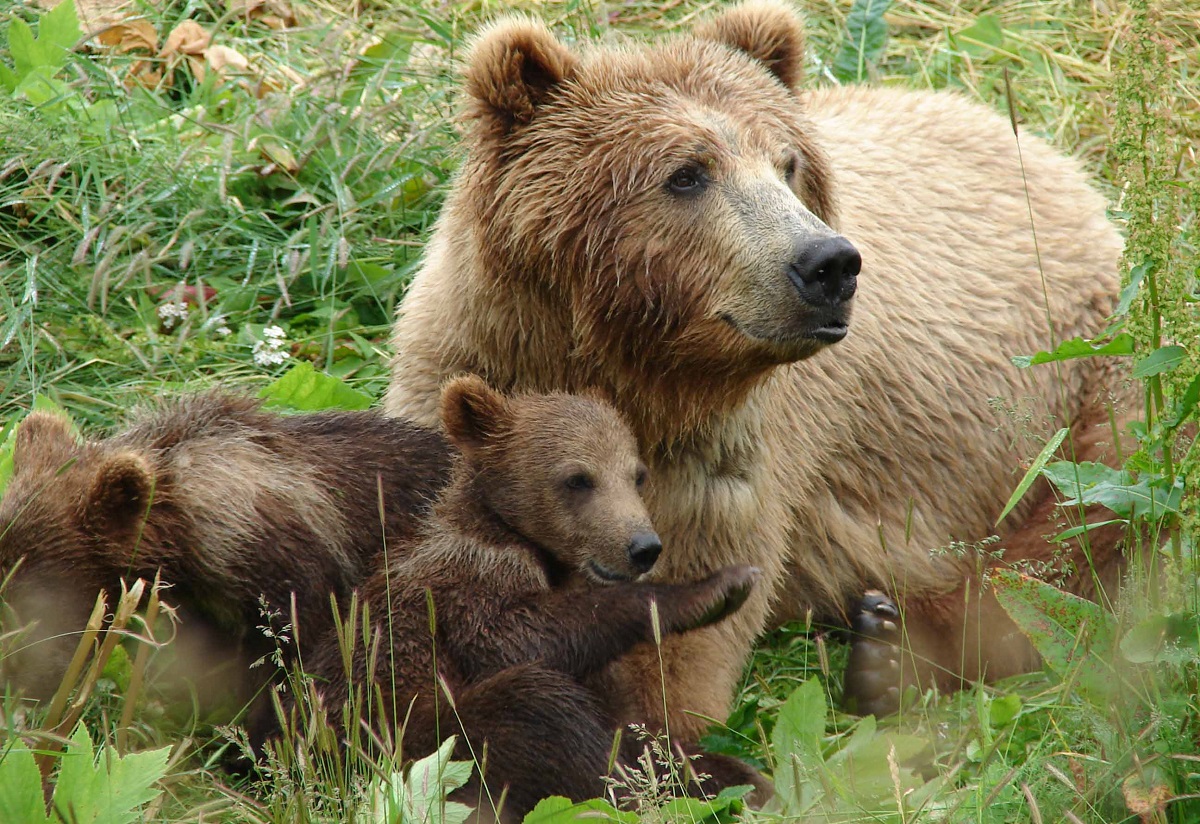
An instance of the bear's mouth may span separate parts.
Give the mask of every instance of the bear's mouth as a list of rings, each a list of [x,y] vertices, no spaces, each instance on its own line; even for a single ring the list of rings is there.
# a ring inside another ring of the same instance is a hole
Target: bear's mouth
[[[602,566],[593,560],[589,560],[585,568],[588,573],[599,582],[604,583],[614,583],[627,582],[633,579],[631,576],[611,570]]]
[[[769,343],[794,343],[812,341],[827,345],[839,342],[848,335],[849,325],[844,313],[836,310],[832,315],[816,325],[784,335],[763,336],[749,329],[730,314],[726,312],[719,313],[717,317],[738,333],[753,340]]]

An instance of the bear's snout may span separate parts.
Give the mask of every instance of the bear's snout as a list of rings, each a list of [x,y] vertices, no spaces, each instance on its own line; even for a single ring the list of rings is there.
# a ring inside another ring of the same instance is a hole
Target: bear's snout
[[[796,251],[787,271],[789,277],[804,301],[811,305],[821,307],[834,305],[848,301],[855,293],[862,262],[859,252],[847,239],[839,235],[832,235],[815,240],[807,239],[797,244]]]
[[[655,564],[662,550],[662,545],[658,535],[654,531],[636,533],[632,538],[627,548],[627,554],[633,568],[640,574],[648,572]]]

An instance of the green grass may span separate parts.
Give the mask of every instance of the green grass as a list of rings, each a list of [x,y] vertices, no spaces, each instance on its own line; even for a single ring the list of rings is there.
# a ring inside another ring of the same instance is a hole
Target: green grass
[[[165,391],[223,384],[257,390],[303,359],[377,398],[385,387],[389,317],[414,268],[457,159],[453,70],[464,38],[478,21],[512,6],[538,13],[570,38],[603,37],[610,28],[642,37],[685,26],[717,5],[710,2],[546,2],[518,4],[363,0],[352,7],[297,0],[292,21],[228,12],[222,2],[167,0],[130,5],[153,28],[159,48],[174,27],[188,19],[248,60],[249,71],[198,79],[187,60],[100,48],[92,40],[40,69],[24,97],[0,94],[0,423],[17,420],[44,394],[89,428],[114,425],[132,404]],[[1196,495],[1190,493],[1176,516],[1143,524],[1144,548],[1163,572],[1157,582],[1137,582],[1103,637],[1086,627],[1106,676],[1123,688],[1099,701],[1080,686],[1087,667],[1038,673],[949,697],[908,696],[914,707],[902,720],[866,721],[836,713],[846,648],[826,634],[789,626],[767,637],[747,674],[729,730],[714,732],[709,744],[774,769],[799,769],[791,794],[810,819],[838,821],[1200,821],[1196,681]],[[861,66],[868,82],[959,90],[1003,111],[1012,103],[1021,126],[1082,157],[1130,232],[1130,266],[1153,263],[1125,324],[1138,341],[1138,359],[1173,344],[1187,348],[1180,367],[1146,383],[1150,429],[1132,466],[1144,478],[1197,480],[1193,430],[1168,424],[1196,376],[1196,217],[1200,199],[1194,147],[1200,144],[1200,13],[1183,0],[1160,3],[1148,25],[1139,22],[1138,6],[1072,0],[969,2],[899,0],[886,14],[888,38]],[[144,691],[122,740],[115,738],[136,657],[82,678],[96,691],[83,717],[93,731],[123,751],[174,745],[163,794],[148,807],[147,820],[368,820],[370,790],[316,741],[299,742],[302,759],[275,763],[257,785],[224,772],[221,751],[230,738]],[[808,18],[809,85],[829,84],[851,11],[849,2],[801,2]],[[37,24],[38,10],[0,4],[0,26],[12,35],[13,19]],[[162,85],[149,90],[129,81],[131,73],[161,75]],[[365,766],[364,774],[388,775],[387,765]],[[1145,641],[1169,636],[1179,643],[1166,647]]]

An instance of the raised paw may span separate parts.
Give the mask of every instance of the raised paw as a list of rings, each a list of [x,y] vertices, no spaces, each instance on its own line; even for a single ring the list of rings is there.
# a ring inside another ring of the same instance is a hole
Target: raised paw
[[[872,590],[867,592],[859,603],[852,618],[852,643],[849,662],[845,676],[844,695],[847,709],[862,715],[888,715],[898,711],[903,684],[899,645],[901,641],[899,609],[894,601],[879,591]]]
[[[738,565],[723,568],[701,584],[715,589],[715,597],[691,628],[703,627],[721,620],[737,611],[747,600],[755,584],[761,576],[761,570],[754,566]]]

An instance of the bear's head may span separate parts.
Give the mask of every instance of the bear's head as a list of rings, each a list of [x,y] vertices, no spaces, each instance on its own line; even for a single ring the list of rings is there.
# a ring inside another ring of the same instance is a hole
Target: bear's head
[[[0,673],[34,698],[47,698],[54,692],[76,646],[100,588],[113,586],[106,574],[118,552],[127,558],[134,548],[153,493],[154,473],[144,456],[128,450],[109,450],[77,441],[67,422],[57,415],[37,411],[17,428],[12,476],[0,502],[0,600],[3,606],[0,624],[5,642],[0,653]],[[118,593],[109,591],[109,605]]]
[[[682,36],[656,44],[570,48],[539,23],[524,19],[503,19],[480,34],[468,58],[465,81],[468,153],[448,212],[467,216],[450,244],[474,243],[496,290],[524,290],[545,310],[540,322],[570,330],[569,355],[581,368],[600,363],[610,374],[665,379],[735,382],[810,355],[846,336],[861,259],[852,244],[836,232],[831,172],[804,113],[800,91],[803,57],[802,25],[794,12],[783,5],[757,1],[733,8]],[[599,377],[595,383],[619,389],[620,379]]]
[[[662,549],[641,496],[649,474],[639,457],[633,435],[612,406],[595,397],[558,393],[504,397],[476,376],[464,376],[447,383],[442,394],[441,413],[447,436],[463,453],[462,477],[467,478],[489,514],[549,555],[569,572],[579,572],[600,583],[629,580],[650,570]]]

